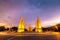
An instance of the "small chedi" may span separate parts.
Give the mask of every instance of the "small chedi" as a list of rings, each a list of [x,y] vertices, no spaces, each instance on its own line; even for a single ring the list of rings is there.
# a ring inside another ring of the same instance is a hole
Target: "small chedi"
[[[31,25],[29,25],[27,30],[30,32],[32,31],[32,29]]]

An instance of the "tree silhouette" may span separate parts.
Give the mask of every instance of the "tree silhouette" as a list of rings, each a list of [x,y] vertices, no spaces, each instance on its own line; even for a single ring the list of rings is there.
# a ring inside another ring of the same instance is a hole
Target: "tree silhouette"
[[[0,31],[5,31],[5,27],[4,26],[0,26]]]
[[[27,30],[28,29],[24,29],[26,33]]]
[[[13,27],[12,26],[11,31],[13,31],[17,32],[18,27],[17,29],[17,27]]]
[[[35,31],[35,28],[32,30]]]

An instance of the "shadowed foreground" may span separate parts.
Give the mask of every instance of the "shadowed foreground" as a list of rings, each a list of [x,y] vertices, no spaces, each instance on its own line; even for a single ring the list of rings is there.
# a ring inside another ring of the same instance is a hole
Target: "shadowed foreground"
[[[2,38],[0,38],[0,40],[55,40],[57,39],[53,36],[5,36]]]
[[[11,35],[5,35],[1,37],[0,36],[0,40],[57,40],[57,37],[55,35],[51,34],[45,34],[41,33],[43,34],[33,33],[26,33],[23,35],[21,34],[20,36],[20,33],[16,33],[18,34],[14,34],[16,35],[14,36],[10,34]]]

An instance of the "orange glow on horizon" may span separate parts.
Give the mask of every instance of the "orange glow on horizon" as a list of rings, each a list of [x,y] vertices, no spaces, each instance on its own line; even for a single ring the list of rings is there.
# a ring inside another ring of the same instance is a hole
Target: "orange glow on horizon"
[[[5,23],[0,23],[0,26],[4,26],[8,24]]]
[[[51,26],[55,26],[55,25],[60,23],[60,19],[50,19],[52,20],[48,20],[44,22],[42,22],[42,26],[45,27]]]
[[[10,28],[11,26],[9,24],[5,23],[0,23],[0,26],[4,26],[6,28]]]

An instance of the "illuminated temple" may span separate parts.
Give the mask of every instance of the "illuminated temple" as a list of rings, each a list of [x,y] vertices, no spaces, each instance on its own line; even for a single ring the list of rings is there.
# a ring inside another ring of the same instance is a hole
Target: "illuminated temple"
[[[41,22],[40,21],[38,16],[35,23],[35,32],[42,32]],[[24,32],[24,21],[23,17],[21,17],[18,25],[18,32]],[[31,25],[29,25],[27,30],[30,32],[32,31],[32,29]]]
[[[23,17],[21,17],[18,25],[18,32],[24,32],[24,21]]]
[[[37,17],[35,24],[35,32],[42,32],[42,31],[41,23],[39,17]]]

